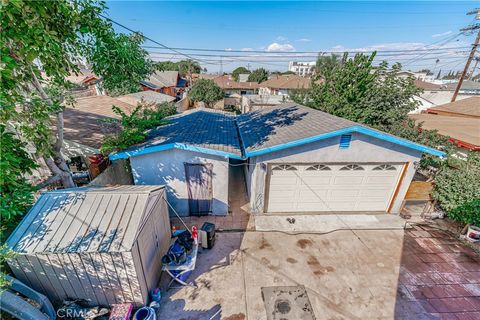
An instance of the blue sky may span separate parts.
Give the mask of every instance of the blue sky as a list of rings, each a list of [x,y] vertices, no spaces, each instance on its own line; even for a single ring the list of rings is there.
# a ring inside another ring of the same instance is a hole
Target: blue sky
[[[315,60],[311,57],[302,57],[304,51],[381,50],[404,50],[461,47],[468,46],[473,40],[473,36],[456,36],[461,28],[472,22],[474,16],[466,16],[467,12],[480,5],[477,1],[424,1],[378,1],[372,2],[348,1],[326,2],[275,1],[259,2],[247,1],[235,2],[231,1],[193,2],[177,1],[173,2],[153,1],[107,1],[109,17],[169,47],[240,50],[244,53],[222,53],[182,51],[191,54],[204,54],[235,55],[236,58],[204,56],[196,56],[209,71],[216,72],[221,68],[226,72],[237,66],[249,64],[252,68],[262,66],[272,70],[286,70],[288,60]],[[424,67],[433,67],[438,57],[437,67],[460,69],[467,49],[453,51],[418,53],[406,55],[387,55],[383,58],[409,64],[404,68],[415,70]],[[156,60],[181,59],[182,56],[165,50],[149,49]],[[268,54],[248,53],[252,50],[269,52]]]

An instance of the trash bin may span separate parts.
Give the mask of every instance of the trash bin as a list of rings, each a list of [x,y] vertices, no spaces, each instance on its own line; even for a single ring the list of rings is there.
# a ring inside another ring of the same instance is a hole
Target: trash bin
[[[200,231],[201,235],[201,247],[209,249],[213,248],[215,241],[215,224],[207,222],[205,222],[202,226]]]

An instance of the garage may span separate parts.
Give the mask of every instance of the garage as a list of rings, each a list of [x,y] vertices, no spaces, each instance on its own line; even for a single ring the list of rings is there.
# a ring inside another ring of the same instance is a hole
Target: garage
[[[269,164],[268,168],[266,212],[300,212],[345,211],[387,211],[390,202],[394,193],[404,166],[404,163],[317,163],[301,164],[295,163],[283,164]]]

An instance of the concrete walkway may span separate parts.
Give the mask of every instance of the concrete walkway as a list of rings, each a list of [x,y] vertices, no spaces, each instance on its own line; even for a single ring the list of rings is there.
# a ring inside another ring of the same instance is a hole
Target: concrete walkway
[[[384,230],[397,229],[401,230],[408,226],[405,220],[398,216],[390,214],[327,214],[323,215],[259,215],[254,217],[255,221],[255,231],[279,231],[293,233],[298,232],[321,233],[326,233],[338,230],[370,230],[375,229]]]
[[[198,255],[197,268],[188,279],[198,287],[185,287],[162,292],[161,308],[158,313],[159,319],[208,320],[270,320],[262,293],[265,288],[275,288],[293,286],[305,288],[316,319],[480,319],[480,257],[460,242],[444,232],[424,227],[415,226],[406,230],[342,230],[325,234],[288,234],[277,232],[231,232],[219,233],[216,245],[212,250],[204,250]],[[282,319],[299,320],[283,314]]]

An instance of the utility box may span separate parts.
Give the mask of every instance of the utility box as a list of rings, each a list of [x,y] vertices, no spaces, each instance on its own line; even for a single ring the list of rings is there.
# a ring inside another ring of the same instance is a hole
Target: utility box
[[[98,188],[92,187],[65,189],[43,193],[6,242],[16,254],[8,263],[16,278],[45,295],[55,304],[68,299],[84,299],[92,306],[131,302],[137,307],[146,304],[149,292],[157,286],[161,271],[161,258],[167,251],[170,241],[170,224],[163,186],[119,186]]]
[[[201,240],[201,244],[202,248],[212,249],[214,245],[215,241],[215,224],[211,223],[205,222],[202,226],[200,230]]]

